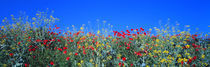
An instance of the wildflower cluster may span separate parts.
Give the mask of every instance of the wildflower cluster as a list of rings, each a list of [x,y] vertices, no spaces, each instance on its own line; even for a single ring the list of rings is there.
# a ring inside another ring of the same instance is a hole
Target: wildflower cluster
[[[82,67],[80,66],[91,67],[99,67],[103,66],[110,67],[128,67],[151,66],[209,66],[209,48],[208,35],[203,37],[199,34],[191,34],[187,31],[177,32],[177,34],[171,34],[165,29],[161,30],[157,28],[154,28],[157,33],[158,34],[154,35],[150,32],[141,27],[139,28],[122,31],[110,31],[114,34],[103,35],[99,29],[97,33],[91,32],[84,32],[84,27],[80,27],[80,30],[76,31],[70,31],[66,32],[61,30],[58,26],[53,24],[57,19],[50,15],[49,17],[42,13],[38,13],[36,17],[34,17],[30,20],[26,20],[29,18],[14,18],[12,15],[13,24],[11,25],[9,24],[1,26],[0,33],[0,65],[5,66],[21,66],[28,67],[39,66],[43,67],[48,66],[52,67],[57,66],[72,66],[76,67],[77,66]],[[9,22],[6,18],[1,22],[5,23]]]

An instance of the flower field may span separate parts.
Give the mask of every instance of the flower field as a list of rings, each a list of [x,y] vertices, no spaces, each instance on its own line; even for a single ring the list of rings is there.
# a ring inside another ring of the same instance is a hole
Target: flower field
[[[0,67],[9,67],[13,66],[28,67],[32,67],[36,66],[41,67],[161,67],[169,66],[198,67],[209,67],[209,40],[208,35],[198,34],[200,33],[192,34],[188,32],[190,31],[172,30],[167,29],[170,27],[166,27],[163,29],[156,28],[147,30],[141,27],[133,29],[126,29],[122,31],[112,30],[98,30],[94,32],[86,31],[83,26],[78,30],[70,30],[64,31],[54,23],[59,20],[51,15],[47,15],[44,13],[37,13],[36,16],[31,18],[27,17],[15,17],[12,15],[12,19],[5,18],[2,22],[3,23],[0,29]],[[157,31],[153,35],[151,30]],[[105,33],[109,31],[111,33]]]

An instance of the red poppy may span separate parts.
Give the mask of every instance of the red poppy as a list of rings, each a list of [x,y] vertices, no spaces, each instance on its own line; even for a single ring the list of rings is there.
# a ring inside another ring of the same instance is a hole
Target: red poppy
[[[130,33],[130,31],[128,30],[125,31],[128,33]]]
[[[138,51],[137,55],[141,56],[143,55],[139,52]]]
[[[76,57],[78,54],[79,53],[75,53]]]
[[[132,64],[130,64],[131,67],[134,65]]]
[[[20,45],[20,42],[18,42],[18,45]]]
[[[66,60],[68,61],[70,58],[71,57],[67,57]]]
[[[121,66],[122,63],[120,61],[118,65]]]
[[[85,50],[83,50],[83,54],[86,54]]]
[[[182,64],[185,62],[181,61],[181,65]]]
[[[193,60],[196,60],[197,56],[195,56],[194,55]]]
[[[53,65],[54,65],[54,62],[51,61],[50,64]]]
[[[133,31],[133,29],[130,30]]]
[[[33,46],[31,45],[28,47],[31,48]]]
[[[122,66],[124,66],[124,63],[122,63]]]
[[[127,59],[124,57],[121,59],[124,61]]]
[[[56,41],[61,42],[61,40],[59,39]]]
[[[196,67],[194,63],[193,66],[194,67]]]
[[[59,47],[58,50],[62,51],[61,47],[60,49]]]
[[[129,38],[129,40],[133,40],[133,38]]]
[[[145,35],[146,35],[145,31],[144,34]]]
[[[141,31],[145,31],[144,30],[141,26],[140,30],[141,28]]]
[[[68,49],[67,47],[63,47],[63,50]]]
[[[28,49],[29,52],[33,50],[32,49]]]
[[[61,27],[56,27],[56,29],[59,29]]]
[[[68,52],[66,51],[62,52],[65,54]]]
[[[28,64],[24,64],[25,67],[28,67]]]
[[[15,54],[11,53],[8,55],[12,56]]]
[[[199,49],[196,49],[196,51],[199,51]]]
[[[131,48],[130,47],[126,47],[127,50]]]
[[[39,39],[37,39],[36,42],[41,42],[41,40]]]

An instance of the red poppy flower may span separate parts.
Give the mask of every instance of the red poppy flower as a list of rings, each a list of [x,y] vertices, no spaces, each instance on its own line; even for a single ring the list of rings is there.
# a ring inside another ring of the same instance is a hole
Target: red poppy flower
[[[134,64],[129,65],[132,67],[133,65]]]
[[[67,57],[66,60],[68,61],[70,58],[71,57]]]
[[[124,57],[121,59],[124,61],[127,59]]]
[[[85,50],[83,50],[83,54],[86,54]]]
[[[196,60],[197,56],[195,56],[194,55],[193,60]]]
[[[130,30],[133,31],[133,29]]]
[[[63,47],[63,50],[68,49],[67,47]]]
[[[33,50],[32,49],[28,49],[29,52]]]
[[[130,47],[126,47],[127,50],[131,48]]]
[[[66,51],[62,52],[65,54],[68,52]]]
[[[25,67],[28,67],[28,64],[24,64]]]
[[[185,62],[181,61],[181,65],[182,64]]]
[[[118,65],[121,66],[122,63],[120,61]]]
[[[125,31],[128,33],[130,33],[130,31],[128,30]]]
[[[133,40],[133,38],[129,38],[129,40]]]
[[[12,56],[15,54],[11,53],[8,55]]]
[[[33,46],[31,45],[28,47],[31,48]]]
[[[79,53],[75,53],[76,57],[78,54]]]
[[[41,42],[41,40],[39,39],[37,39],[36,42]]]
[[[141,28],[141,31],[145,31],[144,30],[141,26],[140,30]]]
[[[50,64],[53,65],[54,65],[54,62],[51,61]]]
[[[139,52],[138,51],[137,55],[141,56],[143,55]]]
[[[56,27],[56,29],[59,29],[61,27]]]
[[[18,45],[20,45],[20,42],[18,42]]]
[[[59,47],[58,50],[62,51],[61,47],[60,49]]]
[[[146,35],[145,31],[144,34],[145,35]]]
[[[196,51],[199,51],[199,49],[196,49]]]

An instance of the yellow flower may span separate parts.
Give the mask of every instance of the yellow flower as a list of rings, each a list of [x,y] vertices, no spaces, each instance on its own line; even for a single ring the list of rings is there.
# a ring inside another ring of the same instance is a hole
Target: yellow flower
[[[117,57],[121,57],[122,55],[121,54],[117,54]]]
[[[191,54],[186,52],[185,55],[189,55]]]
[[[78,63],[78,67],[81,67],[81,65],[82,64]]]
[[[189,56],[188,56],[189,59],[193,58]]]
[[[85,28],[81,27],[79,28],[82,30]]]
[[[158,53],[157,50],[153,50],[154,53]]]
[[[166,61],[165,57],[164,60],[163,58],[160,62],[162,63]]]
[[[190,25],[185,25],[186,27],[190,27]]]
[[[150,56],[153,56],[152,53],[149,53]]]
[[[190,48],[190,45],[187,45],[184,47],[189,48]]]
[[[174,45],[174,42],[171,42],[172,45]]]
[[[188,61],[186,58],[182,59],[186,62]]]
[[[202,58],[204,59],[205,57],[204,53],[201,57]]]
[[[163,50],[163,53],[167,53],[168,55],[169,51],[165,50],[164,52]]]
[[[185,44],[188,42],[184,41],[182,42]]]
[[[179,53],[177,57],[181,57],[181,53],[180,55]]]
[[[180,45],[176,45],[176,47],[182,47]]]
[[[83,63],[83,60],[81,60],[80,63]]]
[[[181,58],[180,57],[177,61],[178,61],[179,64],[180,62],[184,60]]]
[[[156,42],[159,43],[159,39],[156,39]]]
[[[4,29],[4,26],[1,26],[1,29]]]
[[[3,67],[7,67],[7,64],[3,64]]]
[[[100,34],[100,30],[99,31],[98,29],[97,34]]]
[[[158,53],[161,53],[161,50],[158,50]]]
[[[91,64],[93,60],[94,59],[90,59]]]

